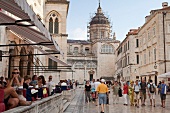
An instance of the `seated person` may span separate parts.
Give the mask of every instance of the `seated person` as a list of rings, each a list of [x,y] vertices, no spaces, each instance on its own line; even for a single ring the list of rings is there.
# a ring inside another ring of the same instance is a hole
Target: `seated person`
[[[31,81],[31,77],[28,75],[24,77],[24,79],[23,88],[28,89],[29,87],[29,85]]]
[[[43,75],[42,75],[38,77],[38,85],[37,83],[38,87],[35,88],[39,88],[38,91],[38,98],[43,98],[44,93],[48,93],[44,91],[47,89],[43,87],[46,87],[46,83],[45,79]]]
[[[7,109],[11,109],[19,105],[24,106],[32,105],[30,104],[33,102],[26,101],[21,99],[19,95],[20,95],[20,91],[17,92],[16,90],[22,85],[23,85],[23,80],[19,75],[19,71],[18,69],[14,69],[12,73],[12,77],[10,81],[8,82],[7,86],[4,90],[4,99],[5,97],[4,103],[6,104],[7,108]]]
[[[32,80],[30,83],[30,85],[35,87],[37,84],[38,78],[37,80],[37,75],[33,75]]]
[[[1,76],[0,79],[1,88],[5,88],[7,84],[4,80],[4,78],[5,77]]]

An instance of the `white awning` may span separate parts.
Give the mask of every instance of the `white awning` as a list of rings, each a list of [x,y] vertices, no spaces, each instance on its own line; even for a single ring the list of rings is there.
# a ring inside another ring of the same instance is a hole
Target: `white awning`
[[[33,45],[31,45],[32,47],[38,50],[44,54],[48,54],[47,56],[54,61],[64,66],[70,66],[71,68],[71,66],[64,62],[54,56],[49,54],[48,53],[48,52],[44,51],[46,50],[43,50],[37,46]],[[24,41],[29,44],[33,44],[31,41],[27,40]]]
[[[149,76],[156,75],[157,72],[155,71],[151,71],[153,72],[148,72],[144,74],[141,74],[140,77]]]
[[[166,78],[170,77],[170,72],[165,73],[157,76],[159,77],[157,78]]]
[[[0,0],[0,8],[1,8],[20,18],[24,20],[27,19],[31,19],[31,22],[29,23],[34,23],[34,24],[40,31],[44,37],[45,38],[47,38],[44,40],[48,40],[54,43],[54,47],[52,48],[54,48],[58,51],[63,55],[63,53],[60,49],[58,45],[51,36],[47,29],[46,29],[41,21],[40,22],[37,16],[26,1],[27,0]],[[15,32],[17,31],[18,34],[25,34],[20,31],[22,30],[16,31],[18,30],[15,30]],[[12,30],[16,29],[16,28],[16,27],[11,26]],[[26,28],[22,27],[23,31],[29,28]],[[3,17],[1,14],[0,16],[2,16],[1,19],[3,19]],[[35,29],[34,32],[36,31]],[[31,37],[30,35],[29,37]],[[41,41],[40,39],[39,41]],[[27,37],[28,39],[28,36]],[[38,36],[37,37],[38,39]]]
[[[42,42],[49,42],[53,43],[51,41],[46,38],[43,34],[36,30],[32,28],[19,26],[15,25],[8,25],[8,29],[9,27],[10,29],[11,30],[25,38],[26,38],[32,41],[37,43]],[[16,20],[10,17],[2,12],[0,12],[0,23],[14,23]],[[55,46],[53,45],[47,45],[45,46],[51,49],[56,50]]]

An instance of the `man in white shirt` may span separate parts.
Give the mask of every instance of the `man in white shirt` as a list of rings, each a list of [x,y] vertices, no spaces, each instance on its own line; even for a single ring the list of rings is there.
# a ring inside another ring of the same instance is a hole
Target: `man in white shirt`
[[[49,89],[49,95],[52,95],[54,93],[55,85],[55,84],[52,80],[52,76],[50,74],[48,84],[47,88],[48,86]]]
[[[99,84],[101,84],[99,79],[96,79],[98,80],[94,83],[95,87],[95,97],[97,93],[97,88]],[[96,97],[96,107],[98,104],[97,98]]]
[[[150,82],[147,86],[148,88],[148,95],[150,98],[150,103],[152,107],[152,99],[154,103],[154,108],[155,106],[155,96],[156,90],[156,86],[153,82],[151,79]]]

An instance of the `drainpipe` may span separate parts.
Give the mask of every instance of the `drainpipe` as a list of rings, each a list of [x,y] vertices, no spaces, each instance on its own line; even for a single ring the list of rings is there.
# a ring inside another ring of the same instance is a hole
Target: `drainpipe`
[[[163,16],[163,35],[164,49],[164,60],[165,72],[163,73],[166,73],[166,43],[165,30],[165,20],[166,12],[162,12]]]

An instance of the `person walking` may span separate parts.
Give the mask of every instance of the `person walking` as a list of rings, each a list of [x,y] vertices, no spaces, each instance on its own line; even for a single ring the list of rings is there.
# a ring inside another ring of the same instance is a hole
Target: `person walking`
[[[116,80],[112,88],[113,90],[113,103],[117,104],[119,101],[119,97],[118,93],[120,86]]]
[[[99,98],[99,103],[101,106],[101,113],[104,113],[104,105],[106,104],[107,98],[108,89],[107,85],[103,84],[105,83],[105,80],[103,79],[101,79],[101,84],[98,85],[97,90],[97,94]]]
[[[128,90],[128,86],[127,82],[125,83],[124,81],[123,86],[124,84],[123,89],[123,93],[124,101],[124,105],[126,105],[127,107],[128,103],[127,100]]]
[[[89,81],[86,81],[85,90],[85,101],[87,104],[89,99],[89,103],[91,101],[90,98],[91,89],[91,85],[90,85]]]
[[[164,80],[162,80],[162,83],[159,90],[160,90],[160,95],[161,99],[162,107],[165,108],[165,103],[167,90],[168,89],[167,86],[168,85],[166,85]]]
[[[99,79],[96,79],[98,80],[94,83],[95,87],[95,91],[96,101],[96,106],[98,106],[98,100],[96,95],[97,93],[97,88],[99,84],[101,84]]]
[[[95,79],[93,79],[91,83],[91,95],[93,100],[93,104],[95,101],[95,97],[96,99],[95,94]]]
[[[134,106],[134,81],[131,81],[128,89],[130,90],[128,90],[130,101],[131,106]]]
[[[153,99],[154,106],[155,108],[155,98],[156,90],[156,86],[151,79],[150,82],[148,85],[148,95],[150,98],[150,106],[152,106],[152,101]]]
[[[140,89],[141,89],[139,84],[138,81],[137,79],[134,85],[134,95],[135,101],[134,99],[135,105],[138,109],[139,108],[139,104],[140,94],[139,95]]]
[[[141,90],[140,88],[141,100],[142,106],[145,106],[146,94],[147,85],[144,78],[143,77],[141,84],[140,83]]]
[[[157,87],[158,89],[158,96],[160,94],[160,90],[159,90],[161,85],[161,81],[159,81],[159,83]]]

